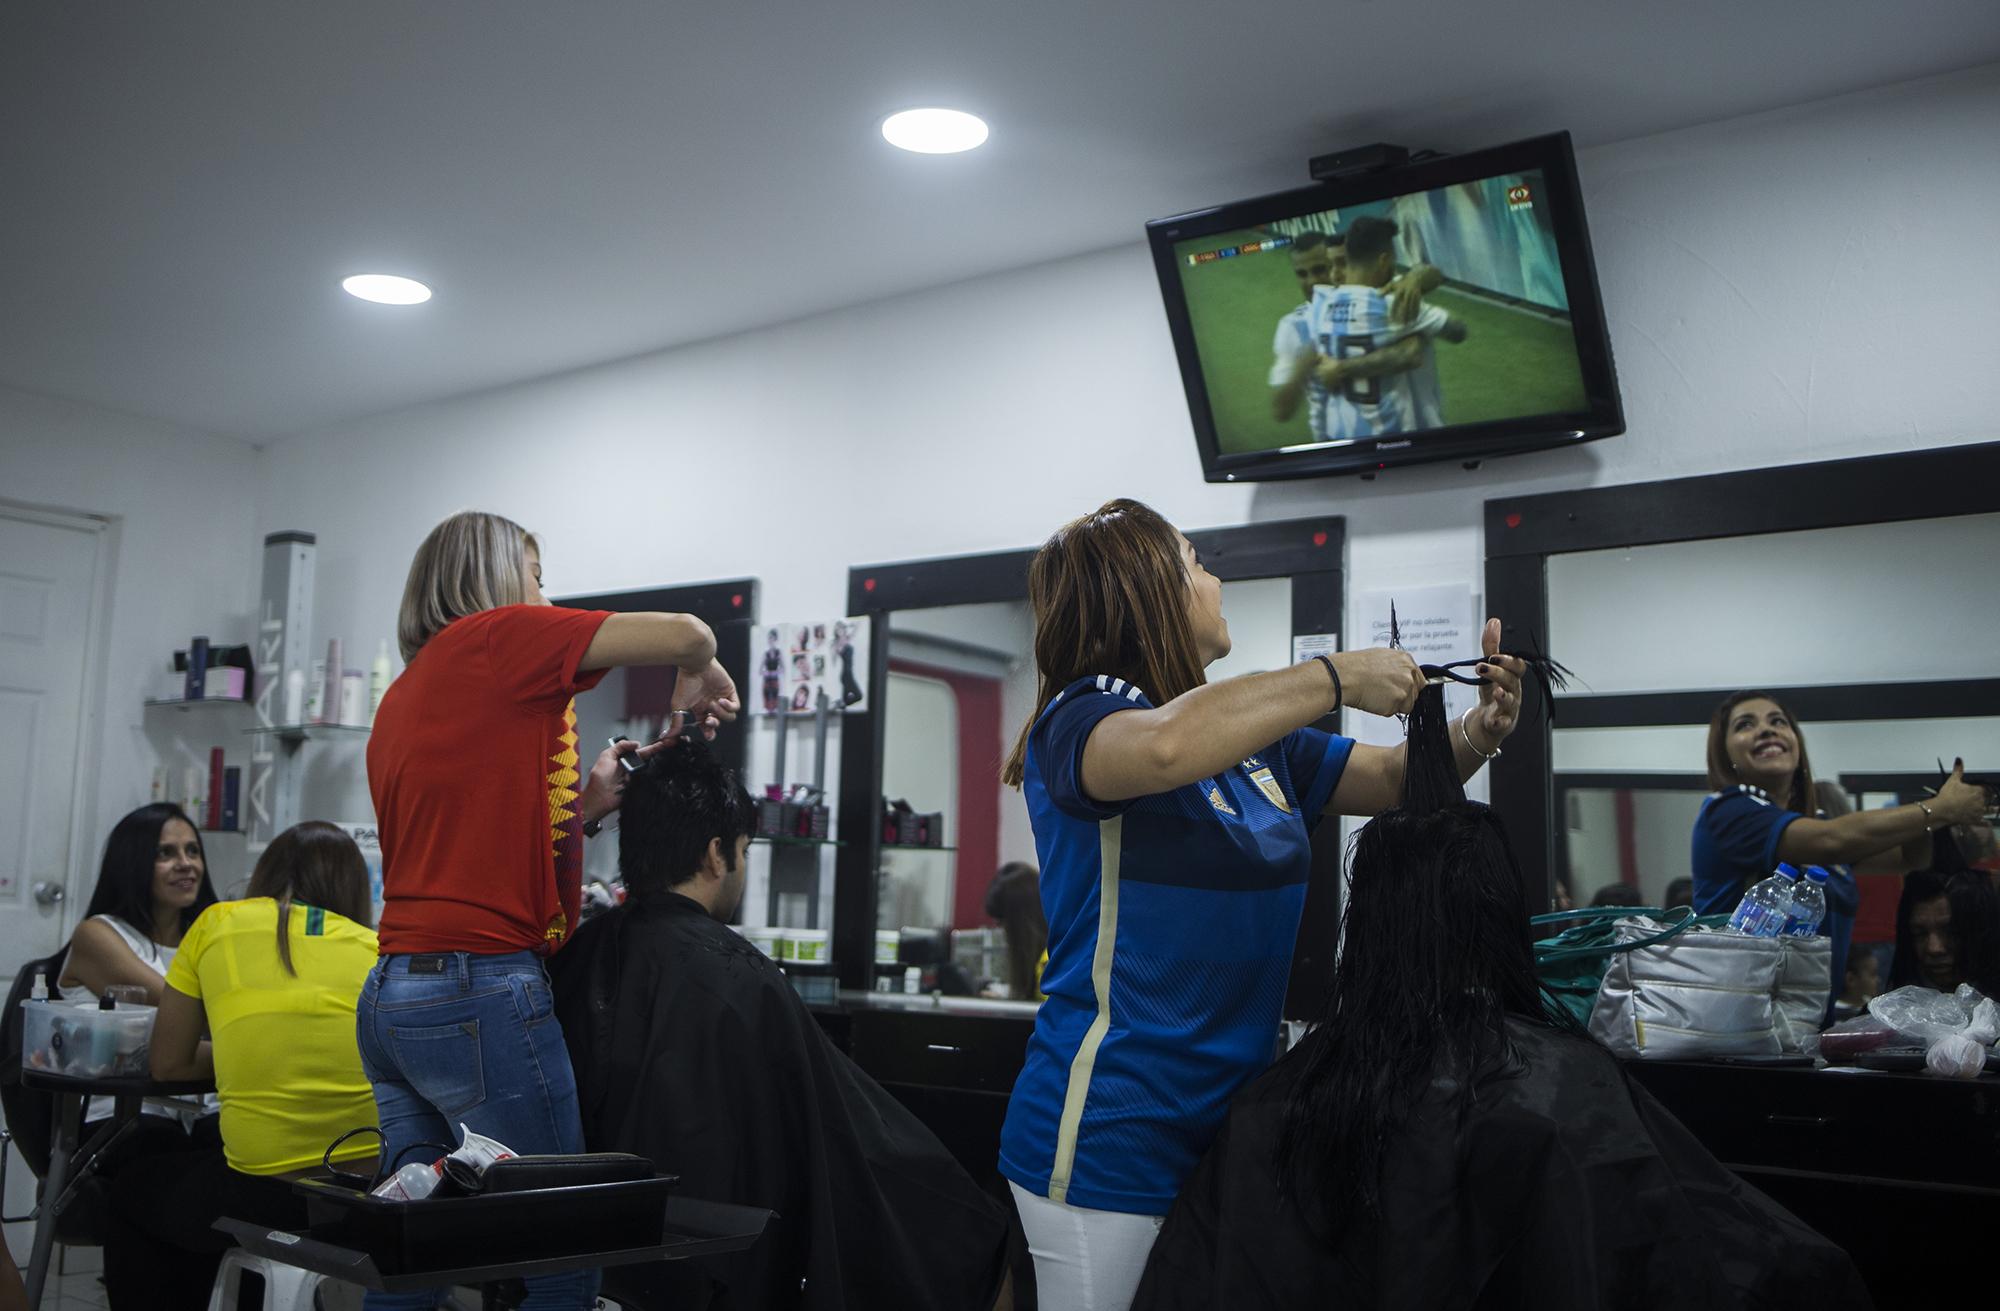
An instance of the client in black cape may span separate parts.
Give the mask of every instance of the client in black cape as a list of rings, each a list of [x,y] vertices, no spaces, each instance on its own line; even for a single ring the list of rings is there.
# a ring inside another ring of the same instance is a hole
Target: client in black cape
[[[1007,1219],[927,1129],[829,1042],[776,965],[723,923],[740,900],[754,807],[736,780],[698,742],[673,744],[629,777],[622,802],[620,867],[631,901],[586,925],[551,963],[557,1012],[572,1056],[587,1147],[641,1154],[682,1179],[678,1191],[689,1197],[769,1208],[778,1213],[759,1242],[743,1253],[605,1271],[604,1293],[627,1307],[730,1310],[870,1308],[988,1311],[1003,1285]]]
[[[1424,691],[1411,718],[1404,804],[1375,818],[1355,839],[1341,957],[1318,1027],[1234,1102],[1226,1124],[1167,1217],[1133,1306],[1138,1311],[1356,1306],[1596,1308],[1867,1307],[1870,1299],[1846,1254],[1724,1168],[1600,1046],[1544,1007],[1534,973],[1524,882],[1497,815],[1465,798],[1452,769],[1440,686]]]

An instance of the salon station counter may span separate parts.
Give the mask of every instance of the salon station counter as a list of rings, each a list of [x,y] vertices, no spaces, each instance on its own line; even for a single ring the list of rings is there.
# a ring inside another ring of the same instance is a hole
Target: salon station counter
[[[1957,1081],[1915,1072],[1703,1062],[1631,1062],[1626,1068],[1720,1160],[1848,1250],[1882,1306],[1898,1305],[1954,1281],[2000,1226],[2000,1075]],[[930,1127],[976,1179],[992,1180],[1006,1104],[1033,1029],[1035,1006],[1025,1002],[842,991],[837,1002],[813,1008],[824,1029],[867,1071]]]

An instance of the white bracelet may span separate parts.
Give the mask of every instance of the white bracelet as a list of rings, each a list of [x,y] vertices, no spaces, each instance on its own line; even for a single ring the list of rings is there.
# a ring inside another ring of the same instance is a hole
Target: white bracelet
[[[1470,707],[1458,720],[1461,736],[1468,748],[1485,761],[1490,761],[1498,758],[1503,753],[1498,744],[1491,753],[1484,752],[1473,743],[1466,726],[1466,719],[1470,713]]]
[[[1924,814],[1924,829],[1927,834],[1934,831],[1935,820],[1932,810],[1922,799],[1913,802]]]

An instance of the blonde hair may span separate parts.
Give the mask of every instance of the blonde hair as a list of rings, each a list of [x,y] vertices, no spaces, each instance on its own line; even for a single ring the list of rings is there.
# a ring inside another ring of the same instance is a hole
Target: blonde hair
[[[409,572],[399,614],[398,643],[405,663],[413,659],[428,640],[459,618],[493,608],[526,602],[532,597],[526,557],[527,549],[541,550],[535,537],[515,522],[495,514],[464,510],[437,525],[418,548]]]

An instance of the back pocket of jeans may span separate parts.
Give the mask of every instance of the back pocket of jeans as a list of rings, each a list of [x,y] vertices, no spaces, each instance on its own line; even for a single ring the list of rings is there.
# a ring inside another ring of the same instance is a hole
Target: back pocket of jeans
[[[423,1027],[389,1026],[388,1035],[394,1061],[413,1090],[448,1118],[478,1106],[485,1099],[478,1021],[468,1020],[458,1024]]]

